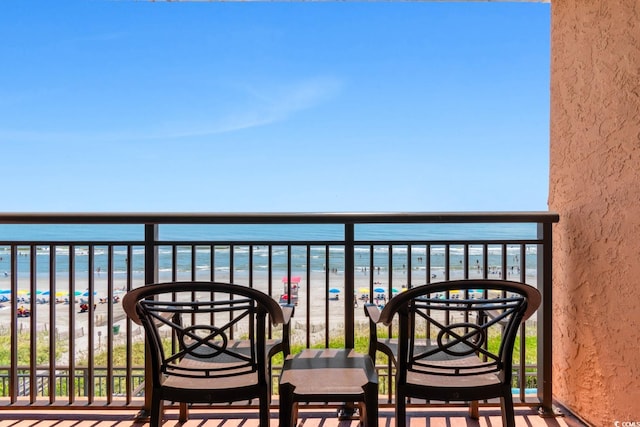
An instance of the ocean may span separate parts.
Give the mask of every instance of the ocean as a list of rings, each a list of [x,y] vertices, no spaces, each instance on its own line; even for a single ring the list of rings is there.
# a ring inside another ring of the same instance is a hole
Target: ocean
[[[160,225],[159,241],[182,243],[177,245],[168,244],[158,247],[160,275],[168,276],[174,271],[182,274],[194,271],[205,275],[212,270],[226,274],[233,273],[234,277],[246,277],[251,269],[254,274],[266,273],[271,268],[275,275],[287,275],[290,259],[292,275],[303,275],[309,265],[312,272],[334,271],[341,274],[344,270],[344,247],[336,243],[343,239],[343,226],[336,225]],[[116,278],[127,275],[130,256],[132,275],[142,276],[144,272],[144,249],[141,245],[144,237],[143,225],[11,225],[1,224],[0,229],[0,271],[7,277],[12,269],[11,244],[18,244],[17,272],[19,277],[28,276],[35,264],[38,276],[48,276],[52,267],[58,275],[68,275],[70,245],[64,242],[74,242],[74,269],[77,274],[86,274],[92,267],[96,272],[106,271],[111,261]],[[373,247],[373,268],[379,271],[405,270],[409,262],[418,274],[441,274],[447,265],[451,269],[469,268],[483,265],[485,254],[482,244],[469,246],[465,264],[465,246],[444,243],[461,240],[534,240],[536,236],[536,224],[362,224],[355,227],[356,241],[382,241],[386,243]],[[502,245],[490,245],[487,250],[488,264],[491,268],[499,268],[505,258],[510,268],[519,268],[524,256],[527,273],[536,274],[537,246],[533,245],[509,245],[504,255]],[[370,245],[360,245],[355,248],[356,270],[372,269]],[[411,246],[411,262],[408,245],[401,244],[390,245],[389,241],[409,241],[436,242],[429,246],[421,244]],[[288,241],[323,242],[310,246],[293,244],[289,255]],[[213,243],[208,245],[189,245],[193,241]],[[35,261],[28,246],[35,246]],[[55,266],[51,262],[51,250],[55,253]],[[130,247],[110,242],[132,243]]]

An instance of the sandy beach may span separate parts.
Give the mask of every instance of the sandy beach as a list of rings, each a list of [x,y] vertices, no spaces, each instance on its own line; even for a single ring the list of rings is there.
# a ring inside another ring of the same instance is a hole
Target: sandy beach
[[[326,286],[327,279],[323,273],[314,273],[308,282],[304,276],[299,284],[299,293],[292,325],[294,330],[305,330],[308,322],[314,331],[324,329],[325,319],[325,308],[328,308],[330,329],[338,329],[343,326],[344,296],[344,275],[330,273],[329,278],[329,287]],[[53,299],[48,296],[39,295],[32,299],[23,292],[13,304],[17,307],[23,307],[31,312],[32,317],[19,317],[18,322],[20,331],[28,329],[34,320],[37,331],[48,331],[52,329],[50,311],[54,310],[54,329],[60,333],[68,333],[71,312],[73,314],[77,336],[88,329],[88,312],[81,312],[80,303],[89,302],[89,296],[76,295],[74,299],[61,293],[69,290],[68,283],[57,281],[56,288],[61,295]],[[107,335],[108,302],[107,280],[98,278],[94,284],[94,328],[96,332],[102,330],[102,337]],[[253,287],[271,295],[275,300],[280,301],[280,296],[286,292],[286,285],[282,280],[282,276],[278,275],[270,285],[265,277],[254,278]],[[0,305],[0,333],[9,327],[12,302],[8,301]],[[119,301],[114,301],[112,305],[113,309],[113,326],[120,325],[121,333],[126,327],[125,316]],[[126,280],[114,280],[112,297],[120,300],[124,294],[126,289]],[[360,299],[362,292],[356,295],[357,306],[353,308],[358,320],[365,321],[364,312],[362,308],[364,301]],[[369,287],[368,275],[356,278],[356,289]],[[76,280],[75,287],[77,292],[87,291],[89,283],[85,280]],[[215,281],[229,282],[229,274],[216,274]],[[242,285],[248,285],[248,281],[242,278],[238,278],[233,282]],[[144,285],[142,279],[133,282],[133,288]],[[8,286],[4,280],[0,280],[0,287]],[[331,293],[328,289],[339,289],[340,293]],[[187,280],[189,277],[180,277],[179,280]],[[310,308],[307,314],[308,303]],[[376,287],[384,285],[376,284]]]
[[[93,301],[96,309],[82,312],[79,304],[89,301],[89,297],[80,295],[70,298],[66,296],[58,296],[58,303],[43,295],[35,296],[41,303],[35,303],[33,299],[28,302],[25,294],[17,296],[24,302],[17,301],[13,303],[16,307],[23,306],[31,311],[32,317],[18,317],[18,332],[28,332],[34,324],[37,331],[47,333],[53,329],[57,339],[66,339],[69,335],[70,322],[73,317],[76,354],[81,357],[88,349],[88,336],[93,332],[96,350],[106,346],[106,341],[111,333],[115,344],[124,343],[127,321],[120,301],[126,290],[126,279],[115,279],[112,286],[111,304],[109,300],[106,274],[95,276]],[[370,271],[360,271],[355,273],[354,295],[357,306],[345,308],[345,276],[340,273],[313,272],[309,278],[302,274],[293,274],[300,276],[298,299],[292,324],[292,342],[304,344],[309,328],[312,345],[324,342],[327,329],[332,338],[340,337],[344,327],[345,310],[354,310],[356,327],[366,327],[368,321],[363,310],[364,296],[382,296],[379,292],[363,292],[372,287],[385,289],[384,298],[390,298],[389,288],[400,293],[403,286],[409,285],[407,271],[393,275],[391,287],[387,275],[374,272],[372,277]],[[255,274],[253,280],[253,287],[269,294],[278,302],[286,287],[282,275],[274,273],[272,283],[268,282],[266,274]],[[0,334],[9,332],[12,302],[2,302],[0,309]],[[425,283],[424,271],[414,271],[411,276],[413,286]],[[87,279],[76,279],[75,291],[79,293],[86,291],[90,285]],[[57,280],[56,288],[60,294],[64,290],[69,291],[68,281]],[[216,272],[215,281],[229,282],[229,273]],[[249,285],[248,277],[234,276],[234,284]],[[132,323],[132,335],[142,338],[140,327]],[[7,288],[9,284],[7,278],[0,278],[0,288]],[[198,280],[209,280],[208,272],[200,272]],[[143,285],[143,279],[137,279],[133,281],[133,288]],[[107,322],[110,303],[112,307],[112,323]],[[189,280],[190,276],[180,276],[178,280]],[[27,285],[21,282],[19,289],[26,289]],[[44,289],[43,283],[38,283],[38,289]],[[94,322],[90,325],[89,316],[93,316]],[[69,359],[67,355],[62,355],[61,360]],[[435,281],[443,280],[436,276]],[[381,305],[385,299],[379,299]]]

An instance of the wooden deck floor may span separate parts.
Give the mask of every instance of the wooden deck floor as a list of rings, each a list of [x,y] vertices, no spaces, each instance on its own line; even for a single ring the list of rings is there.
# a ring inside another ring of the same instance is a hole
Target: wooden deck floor
[[[0,427],[141,427],[148,426],[148,421],[135,419],[137,414],[134,410],[116,410],[110,409],[101,411],[93,409],[69,410],[7,410],[1,409],[0,414]],[[412,409],[408,410],[409,426],[414,427],[498,427],[502,425],[499,408],[481,408],[479,421],[468,418],[466,410],[461,408],[447,409],[440,408],[426,409]],[[177,411],[168,410],[162,427],[259,427],[256,411],[244,410],[218,410],[214,411],[191,410],[189,420],[185,423],[179,423]],[[527,408],[516,408],[516,425],[520,427],[583,427],[586,425],[570,415],[551,418],[542,418],[534,410]],[[323,409],[301,409],[298,427],[356,427],[360,424],[357,420],[341,421],[337,419],[335,410]],[[395,427],[393,408],[381,408],[379,418],[379,427]],[[278,427],[277,411],[272,410],[270,427]]]

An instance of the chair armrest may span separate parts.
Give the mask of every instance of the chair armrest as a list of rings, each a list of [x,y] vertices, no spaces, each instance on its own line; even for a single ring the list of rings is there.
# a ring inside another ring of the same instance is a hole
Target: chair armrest
[[[291,322],[290,321],[294,314],[295,309],[295,305],[293,304],[281,304],[281,307],[283,312],[284,322],[283,320],[283,325],[287,325]]]
[[[366,303],[364,306],[365,315],[369,318],[372,323],[375,324],[379,323],[380,314],[381,312],[380,308],[376,305],[372,303]]]
[[[295,304],[281,304],[284,319],[282,329],[282,336],[281,349],[285,358],[291,353],[290,344],[290,329],[291,323],[290,321],[294,314],[295,310]]]
[[[376,354],[378,347],[377,327],[380,315],[380,310],[378,306],[372,303],[366,303],[364,306],[364,310],[365,314],[369,319],[369,346],[368,353],[372,360],[375,366]]]

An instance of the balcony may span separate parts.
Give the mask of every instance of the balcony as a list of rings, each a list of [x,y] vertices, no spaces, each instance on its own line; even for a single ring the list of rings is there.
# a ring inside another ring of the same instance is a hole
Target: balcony
[[[0,214],[0,300],[0,335],[6,352],[0,363],[0,410],[5,414],[47,414],[54,408],[52,419],[72,420],[76,410],[97,420],[115,418],[114,425],[126,425],[146,405],[142,330],[125,317],[118,299],[125,291],[153,282],[169,280],[222,280],[261,289],[277,300],[296,302],[292,339],[295,349],[315,347],[349,347],[364,351],[366,322],[361,302],[374,299],[381,303],[406,287],[455,278],[504,278],[534,285],[543,292],[543,306],[522,330],[527,339],[520,339],[519,360],[514,369],[514,398],[520,418],[549,416],[543,424],[556,422],[552,393],[551,278],[552,224],[558,221],[558,214],[546,212],[525,213],[375,214]],[[414,402],[410,409],[416,418],[440,416],[452,425],[471,425],[462,407],[441,402]],[[382,417],[393,422],[392,369],[385,360],[377,360]],[[250,403],[231,412],[228,407],[215,407],[222,417],[258,422]],[[309,408],[310,419],[330,426],[336,411],[327,413]],[[495,402],[483,402],[482,417],[499,416]],[[28,310],[28,316],[18,317],[18,308]],[[273,374],[276,383],[279,368],[277,362]],[[540,421],[521,421],[533,426]]]

